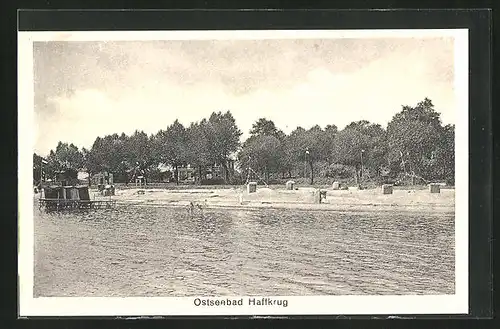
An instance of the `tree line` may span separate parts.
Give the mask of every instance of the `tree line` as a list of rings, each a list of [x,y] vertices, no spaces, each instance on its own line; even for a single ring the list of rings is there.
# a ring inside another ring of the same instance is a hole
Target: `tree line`
[[[386,129],[379,125],[364,120],[351,123],[340,131],[334,124],[327,125],[324,129],[317,125],[309,129],[298,127],[287,135],[275,125],[273,121],[263,118],[258,119],[253,125],[249,137],[241,144],[240,139],[242,133],[230,112],[214,112],[209,117],[185,127],[177,120],[155,134],[148,135],[142,131],[136,131],[130,136],[123,133],[97,137],[90,149],[78,149],[75,145],[59,142],[55,150],[50,150],[44,170],[49,176],[58,171],[70,171],[85,170],[91,175],[102,171],[113,172],[116,181],[129,181],[132,174],[138,170],[152,181],[160,179],[159,165],[167,165],[173,168],[173,180],[179,183],[179,168],[190,165],[198,182],[203,181],[206,168],[218,166],[222,168],[224,182],[230,184],[243,183],[247,178],[258,179],[268,182],[275,180],[304,178],[311,184],[320,179],[354,180],[358,182],[369,181],[405,180],[417,184],[439,180],[454,184],[454,125],[442,125],[439,114],[430,100],[426,98],[415,106],[403,106],[401,111],[393,116]],[[34,153],[34,178],[39,181],[41,157]],[[237,163],[236,170],[232,170],[230,164],[234,159]]]

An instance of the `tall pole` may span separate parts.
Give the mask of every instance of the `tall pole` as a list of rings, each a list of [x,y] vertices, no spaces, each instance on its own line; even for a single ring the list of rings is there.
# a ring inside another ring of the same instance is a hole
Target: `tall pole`
[[[306,147],[304,162],[304,178],[308,177],[307,176],[307,164],[309,153],[308,147],[307,149]],[[311,174],[312,176],[312,171]]]
[[[400,151],[401,161],[403,168],[405,176],[406,176],[407,172],[406,174],[406,166],[404,158],[402,151]]]
[[[251,160],[251,156],[248,156],[248,161],[247,176],[247,183],[246,181],[247,185],[249,183],[251,178],[250,176],[251,172],[250,174],[251,165],[250,164]]]
[[[40,189],[42,188],[43,174],[43,158],[41,158],[40,163]]]
[[[363,174],[363,155],[365,150],[363,148],[361,151],[361,169],[360,178],[362,178]]]

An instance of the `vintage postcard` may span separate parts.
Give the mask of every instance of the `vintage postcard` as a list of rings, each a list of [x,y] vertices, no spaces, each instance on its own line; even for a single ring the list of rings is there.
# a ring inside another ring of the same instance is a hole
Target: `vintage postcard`
[[[42,32],[19,32],[19,278],[20,316],[257,315],[466,314],[468,307],[468,33],[465,29],[443,30],[365,30]]]

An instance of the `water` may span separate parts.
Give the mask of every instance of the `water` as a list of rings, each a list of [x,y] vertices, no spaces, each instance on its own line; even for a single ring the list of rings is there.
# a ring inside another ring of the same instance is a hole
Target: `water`
[[[190,214],[185,208],[124,207],[111,210],[74,214],[48,214],[35,211],[35,263],[34,296],[42,296],[155,297],[215,295],[331,295],[354,294],[359,295],[454,294],[454,214],[422,215],[398,213],[349,213],[309,211],[257,210],[213,210],[207,209]]]

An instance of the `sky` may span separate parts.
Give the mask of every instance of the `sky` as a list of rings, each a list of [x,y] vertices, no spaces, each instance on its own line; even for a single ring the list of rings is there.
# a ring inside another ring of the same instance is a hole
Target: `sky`
[[[415,105],[426,97],[431,99],[445,124],[455,123],[454,64],[453,38],[427,38],[418,38],[237,40],[115,41],[34,41],[34,68],[35,152],[45,155],[61,141],[89,149],[97,136],[124,132],[128,135],[139,129],[151,134],[165,128],[177,119],[185,125],[206,118],[214,111],[231,111],[243,133],[242,140],[247,137],[253,123],[263,117],[274,121],[277,127],[288,134],[298,126],[308,129],[317,124],[323,127],[332,123],[341,129],[352,121],[365,120],[385,126],[404,105]]]

